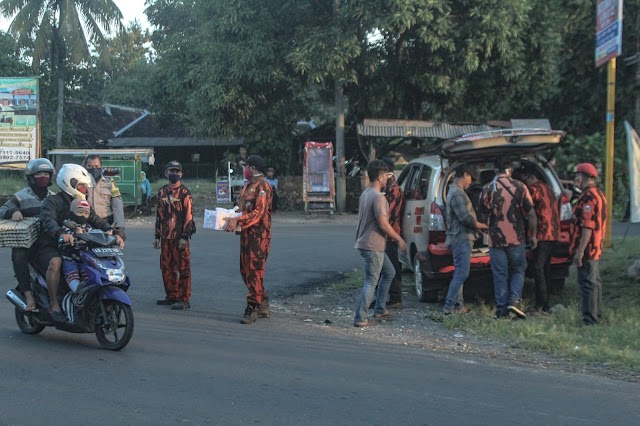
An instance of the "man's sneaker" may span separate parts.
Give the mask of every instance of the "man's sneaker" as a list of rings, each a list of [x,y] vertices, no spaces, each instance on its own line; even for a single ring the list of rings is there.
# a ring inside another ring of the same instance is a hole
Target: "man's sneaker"
[[[256,307],[257,315],[260,318],[269,318],[270,316],[270,308],[269,306],[268,299],[264,299],[261,304]]]
[[[249,324],[255,322],[257,319],[258,315],[256,307],[255,307],[251,305],[247,305],[243,318],[239,321],[243,324]]]
[[[527,315],[522,309],[521,311],[520,307],[516,304],[512,305],[509,305],[507,309],[508,309],[508,311],[512,313],[521,319],[526,319]]]
[[[394,301],[396,302],[390,302],[386,304],[387,309],[403,309],[403,305],[402,302],[398,301]]]
[[[358,321],[354,322],[354,326],[359,328],[373,326],[377,324],[374,322],[369,321],[365,320],[366,321]]]
[[[166,299],[161,299],[157,300],[156,304],[159,305],[171,305],[175,304],[178,300],[165,298]]]
[[[185,310],[190,308],[190,303],[188,302],[178,301],[171,305],[171,310]]]

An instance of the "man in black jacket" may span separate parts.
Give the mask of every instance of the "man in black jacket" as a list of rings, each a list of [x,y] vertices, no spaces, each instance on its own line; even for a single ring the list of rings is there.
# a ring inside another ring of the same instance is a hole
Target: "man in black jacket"
[[[66,322],[66,318],[60,307],[58,296],[62,259],[58,247],[58,243],[72,244],[74,240],[73,235],[65,233],[62,227],[63,223],[70,216],[70,205],[74,198],[84,199],[87,189],[91,183],[88,172],[81,166],[73,164],[65,164],[57,175],[57,183],[61,190],[60,192],[47,198],[43,201],[40,219],[42,228],[36,265],[40,271],[45,273],[49,293],[51,318],[58,323]],[[99,229],[112,235],[113,230],[110,224],[96,215],[92,207],[87,222],[95,229]],[[125,245],[120,236],[116,235],[116,242],[122,249]]]

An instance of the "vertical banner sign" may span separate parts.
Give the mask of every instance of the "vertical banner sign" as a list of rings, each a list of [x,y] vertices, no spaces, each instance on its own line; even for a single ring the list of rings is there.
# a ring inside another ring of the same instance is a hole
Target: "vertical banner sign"
[[[620,55],[622,50],[622,18],[623,0],[597,0],[596,35],[595,58],[596,68],[606,63],[610,60]]]
[[[219,203],[231,203],[231,191],[229,181],[216,181],[216,201]]]
[[[629,123],[625,121],[625,128],[627,136],[628,148],[629,173],[630,185],[630,220],[632,223],[636,223],[640,222],[640,138],[638,134]]]
[[[38,78],[14,78],[0,77],[0,169],[24,169],[28,161],[39,156],[40,149],[39,142],[38,109]]]

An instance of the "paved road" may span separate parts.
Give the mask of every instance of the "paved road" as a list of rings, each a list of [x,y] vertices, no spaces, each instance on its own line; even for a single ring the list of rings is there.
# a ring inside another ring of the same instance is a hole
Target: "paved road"
[[[19,333],[8,301],[0,305],[0,425],[47,424],[265,424],[513,424],[638,424],[640,417],[640,385],[599,378],[509,367],[496,362],[466,360],[416,349],[337,337],[274,314],[273,318],[246,327],[237,321],[244,308],[244,291],[237,269],[238,239],[231,235],[200,230],[193,242],[194,308],[187,312],[173,312],[152,302],[162,294],[158,266],[158,253],[150,249],[152,235],[149,228],[130,229],[125,260],[135,283],[130,292],[135,305],[136,330],[129,346],[119,354],[101,350],[93,336],[68,334],[48,329],[34,337]],[[267,275],[273,293],[282,295],[336,273],[359,267],[360,260],[351,247],[353,229],[351,225],[302,224],[277,224]],[[0,249],[0,280],[7,288],[12,285],[8,250]]]

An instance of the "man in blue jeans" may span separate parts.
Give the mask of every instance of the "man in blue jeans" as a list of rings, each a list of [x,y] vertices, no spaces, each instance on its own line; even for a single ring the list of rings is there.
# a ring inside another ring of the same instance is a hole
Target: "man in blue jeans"
[[[376,299],[373,318],[383,318],[391,316],[385,306],[390,286],[395,274],[395,269],[385,252],[386,236],[397,242],[400,251],[406,251],[406,244],[400,235],[394,231],[389,222],[389,206],[382,191],[392,173],[384,161],[375,160],[368,163],[367,172],[370,180],[369,187],[360,195],[358,221],[355,246],[359,251],[364,260],[364,283],[354,318],[354,327],[365,327],[375,324],[368,320],[368,310],[371,302]]]
[[[461,165],[456,168],[454,180],[450,187],[447,195],[446,216],[448,226],[447,231],[446,243],[452,252],[455,270],[449,287],[443,311],[445,315],[466,313],[470,310],[464,306],[463,291],[463,284],[470,274],[471,252],[473,242],[476,238],[476,231],[487,230],[487,225],[478,222],[471,201],[465,191],[472,184],[472,176],[469,170]]]
[[[522,319],[527,318],[520,304],[524,282],[524,275],[527,264],[526,257],[526,237],[525,214],[527,219],[528,231],[531,248],[535,249],[537,245],[536,235],[537,229],[537,220],[531,196],[526,186],[521,182],[511,178],[512,164],[508,161],[498,159],[495,166],[497,174],[493,181],[485,185],[482,192],[480,206],[488,216],[488,232],[489,238],[491,267],[493,275],[497,318],[507,318],[511,313]]]

